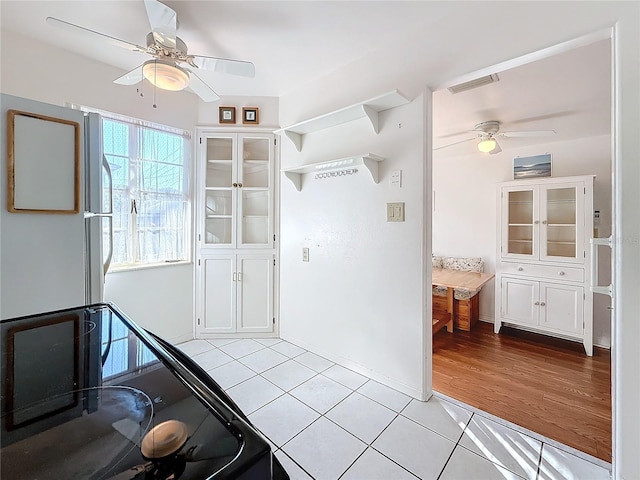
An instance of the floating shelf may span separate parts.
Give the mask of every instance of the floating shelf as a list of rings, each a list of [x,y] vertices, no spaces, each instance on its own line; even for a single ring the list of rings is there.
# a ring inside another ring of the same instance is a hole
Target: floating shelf
[[[328,171],[333,170],[358,166],[363,165],[370,173],[374,183],[378,184],[378,166],[379,162],[384,161],[384,158],[370,153],[367,153],[340,159],[325,161],[281,170],[285,175],[294,185],[298,191],[301,191],[301,178],[302,174]]]
[[[375,133],[379,134],[379,112],[409,103],[409,100],[396,90],[388,93],[338,110],[277,130],[273,133],[279,134],[283,134],[292,141],[298,151],[302,150],[303,138],[305,134],[317,131],[361,118],[367,117],[371,123]]]

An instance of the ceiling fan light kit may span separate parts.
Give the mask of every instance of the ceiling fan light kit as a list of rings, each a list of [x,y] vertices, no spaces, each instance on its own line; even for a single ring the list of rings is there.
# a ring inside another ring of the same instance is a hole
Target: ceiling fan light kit
[[[166,60],[154,59],[145,62],[142,67],[143,75],[150,83],[159,88],[171,91],[178,91],[187,87],[190,79],[189,72],[182,68]]]
[[[501,122],[495,120],[491,120],[476,124],[471,132],[475,133],[476,137],[470,138],[434,148],[434,150],[438,150],[474,140],[480,139],[476,145],[478,150],[483,153],[496,154],[503,152],[495,137],[505,138],[528,137],[543,137],[552,136],[557,133],[553,130],[531,131],[510,131],[504,132],[500,131]]]
[[[478,150],[483,153],[489,153],[493,151],[496,147],[497,146],[497,142],[492,138],[487,138],[482,140],[477,144],[477,146]]]

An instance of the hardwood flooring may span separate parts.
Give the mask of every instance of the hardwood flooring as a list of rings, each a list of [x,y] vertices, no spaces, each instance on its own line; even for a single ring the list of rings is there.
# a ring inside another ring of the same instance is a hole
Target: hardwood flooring
[[[611,370],[610,351],[595,347],[593,357],[586,357],[581,344],[504,327],[499,335],[493,334],[493,324],[479,322],[471,332],[456,331],[452,334],[442,330],[433,336],[433,388],[437,391],[516,424],[611,463],[612,436],[611,429]]]

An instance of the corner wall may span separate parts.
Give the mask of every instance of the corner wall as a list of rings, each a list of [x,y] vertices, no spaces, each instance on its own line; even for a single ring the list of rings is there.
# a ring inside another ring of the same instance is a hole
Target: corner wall
[[[379,183],[375,184],[366,168],[359,166],[357,174],[316,180],[312,173],[303,176],[302,189],[299,193],[290,181],[281,174],[281,337],[416,397],[423,396],[422,321],[422,244],[423,214],[422,195],[424,166],[422,141],[424,128],[423,99],[420,97],[409,104],[380,113],[380,133],[376,135],[367,119],[361,119],[304,136],[302,153],[298,153],[286,137],[282,136],[282,168],[336,159],[363,153],[372,153],[386,158],[379,166]],[[386,202],[405,202],[405,223],[391,223],[386,221]],[[391,170],[402,170],[402,188],[390,187],[389,180]],[[302,247],[309,247],[309,263],[302,261]]]

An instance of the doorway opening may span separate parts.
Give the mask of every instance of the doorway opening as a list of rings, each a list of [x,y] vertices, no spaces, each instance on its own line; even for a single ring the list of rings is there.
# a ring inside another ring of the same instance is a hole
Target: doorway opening
[[[551,154],[551,178],[595,175],[592,212],[594,223],[593,237],[608,237],[613,230],[612,153],[612,49],[611,34],[607,32],[584,38],[553,49],[499,65],[453,81],[432,93],[433,128],[432,181],[433,186],[432,247],[434,256],[458,259],[481,259],[483,272],[495,274],[504,258],[500,251],[501,238],[498,184],[514,180],[515,159]],[[593,328],[594,356],[587,356],[581,344],[570,341],[563,335],[540,334],[540,328],[504,325],[497,336],[492,325],[505,300],[495,290],[503,288],[494,279],[483,286],[475,299],[475,311],[465,310],[452,334],[443,328],[433,336],[433,390],[463,402],[611,463],[612,424],[611,373],[611,324],[610,297],[593,295]],[[603,252],[599,259],[600,284],[610,282],[611,258]],[[488,139],[496,140],[500,151],[489,154],[480,152],[478,142]],[[485,127],[488,122],[499,130],[494,137]],[[582,265],[577,272],[589,276],[589,265]],[[469,81],[490,77],[486,82]],[[449,88],[462,83],[462,89]]]

